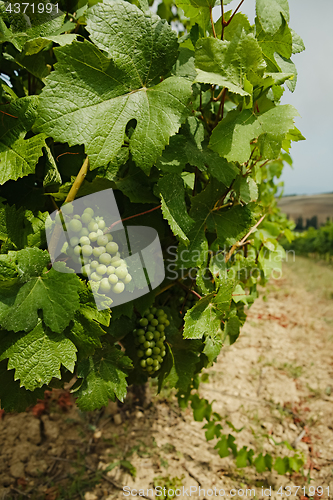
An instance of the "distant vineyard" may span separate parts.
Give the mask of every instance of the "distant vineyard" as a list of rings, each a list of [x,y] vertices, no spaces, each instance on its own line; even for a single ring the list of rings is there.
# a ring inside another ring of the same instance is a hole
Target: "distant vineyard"
[[[294,250],[296,254],[306,255],[320,258],[324,258],[328,261],[333,261],[333,223],[329,221],[326,225],[322,226],[318,229],[311,227],[307,230],[301,233],[296,233],[296,238],[290,243],[286,241],[283,246],[287,250]]]

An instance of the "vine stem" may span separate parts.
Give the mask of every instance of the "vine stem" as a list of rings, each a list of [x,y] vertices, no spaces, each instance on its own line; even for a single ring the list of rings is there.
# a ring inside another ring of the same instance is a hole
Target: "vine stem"
[[[210,19],[212,27],[213,34],[214,38],[217,38],[214,24],[212,13],[212,7],[210,7]],[[220,0],[222,1],[224,0]]]
[[[130,219],[141,216],[161,208],[161,205],[158,205],[158,206],[146,211],[121,219],[111,224],[110,227],[105,230],[104,233],[106,233],[113,228],[117,224]]]
[[[259,220],[241,240],[231,247],[230,251],[228,253],[225,258],[225,263],[227,263],[230,259],[232,255],[236,249],[237,248],[244,245],[248,237],[260,224],[263,220],[265,218],[266,214],[264,214]]]
[[[72,202],[75,198],[88,172],[89,168],[89,160],[87,156],[68,194],[64,202],[65,203]],[[61,232],[62,228],[62,224],[56,224],[54,229],[48,249],[50,255],[53,255],[56,249]],[[57,211],[61,214],[61,209]]]

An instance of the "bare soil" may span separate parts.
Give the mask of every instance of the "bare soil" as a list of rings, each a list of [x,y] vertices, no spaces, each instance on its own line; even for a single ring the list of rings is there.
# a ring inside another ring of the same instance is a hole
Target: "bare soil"
[[[104,410],[82,414],[65,391],[55,391],[47,395],[47,399],[23,414],[3,414],[0,423],[0,499],[56,500],[60,499],[109,500],[138,497],[134,495],[124,496],[122,489],[125,485],[150,498],[154,498],[154,492],[146,490],[157,484],[168,487],[202,488],[201,495],[192,489],[191,498],[211,498],[211,492],[224,488],[225,497],[239,498],[246,497],[283,499],[280,488],[291,487],[291,498],[333,499],[333,300],[326,290],[333,286],[333,269],[298,258],[295,263],[286,265],[282,279],[272,281],[262,296],[251,308],[239,339],[234,345],[224,347],[217,363],[208,371],[209,382],[201,385],[200,394],[214,403],[212,408],[222,416],[223,432],[235,434],[238,447],[245,445],[254,449],[256,453],[265,452],[277,457],[293,454],[280,442],[287,441],[304,454],[306,461],[304,470],[297,474],[281,476],[274,472],[257,473],[252,466],[238,470],[232,457],[221,459],[214,448],[216,440],[207,442],[200,422],[194,422],[191,410],[179,411],[173,392],[152,396],[152,403],[136,401],[133,395],[121,406],[111,402]],[[308,486],[325,487],[323,496],[308,493]],[[231,430],[226,421],[243,430],[237,434]]]

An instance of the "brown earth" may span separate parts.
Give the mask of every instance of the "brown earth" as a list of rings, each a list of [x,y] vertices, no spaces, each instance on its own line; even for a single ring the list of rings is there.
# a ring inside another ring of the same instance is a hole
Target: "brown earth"
[[[206,442],[201,422],[194,422],[190,410],[180,412],[173,393],[165,392],[152,400],[154,404],[144,409],[131,398],[122,406],[112,403],[104,410],[83,414],[74,406],[66,393],[59,391],[49,394],[47,401],[22,414],[4,414],[0,423],[0,499],[72,500],[78,498],[86,500],[136,498],[135,494],[124,497],[122,487],[142,488],[146,497],[154,498],[153,492],[146,490],[158,484],[170,488],[185,486],[185,499],[190,486],[203,489],[200,495],[192,489],[191,498],[209,499],[214,490],[224,489],[226,498],[250,497],[265,498],[271,492],[271,498],[282,499],[291,491],[291,498],[333,499],[333,270],[303,259],[297,260],[285,267],[282,279],[271,282],[264,294],[252,307],[239,339],[234,345],[224,347],[217,363],[209,371],[209,382],[201,385],[200,394],[213,402],[213,409],[221,415],[224,432],[234,434],[239,447],[243,445],[277,456],[294,454],[283,445],[276,445],[272,442],[291,442],[306,459],[305,469],[297,474],[281,476],[274,472],[258,473],[251,466],[238,470],[232,457],[221,459],[214,448],[215,440]],[[308,486],[325,488],[323,496],[310,494]],[[238,428],[245,427],[240,433],[231,432],[226,420]],[[136,477],[131,476],[135,466]]]

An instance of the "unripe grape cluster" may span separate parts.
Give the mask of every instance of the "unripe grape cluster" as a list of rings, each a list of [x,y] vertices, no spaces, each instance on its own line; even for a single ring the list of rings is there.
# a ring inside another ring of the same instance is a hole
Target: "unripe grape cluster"
[[[178,298],[179,305],[181,309],[180,310],[181,315],[185,315],[187,311],[191,309],[194,306],[198,299],[193,293],[187,293],[187,295],[182,291]]]
[[[159,370],[166,354],[165,335],[164,330],[170,323],[164,310],[152,307],[143,313],[145,314],[138,320],[137,327],[134,331],[135,341],[137,348],[137,355],[140,360],[140,367],[150,375]]]
[[[67,204],[62,206],[61,211],[65,216],[71,216],[69,222],[66,221],[69,238],[69,243],[65,250],[66,254],[75,262],[81,264],[81,271],[84,276],[88,277],[94,291],[98,291],[103,294],[112,292],[116,294],[122,293],[125,289],[125,285],[132,281],[132,276],[128,273],[127,264],[120,256],[118,244],[113,240],[113,236],[109,233],[104,233],[107,226],[102,216],[95,216],[94,210],[87,207],[81,215],[73,215],[73,208],[72,204]]]

